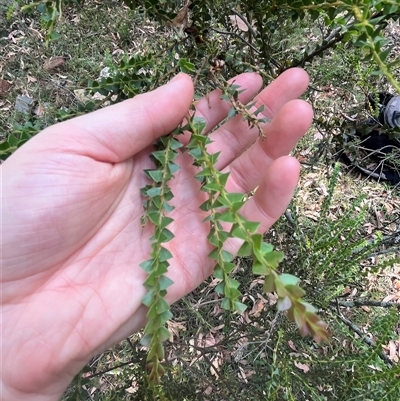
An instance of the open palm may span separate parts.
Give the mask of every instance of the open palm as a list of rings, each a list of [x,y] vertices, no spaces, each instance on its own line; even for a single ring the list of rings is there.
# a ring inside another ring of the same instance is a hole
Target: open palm
[[[172,131],[185,117],[193,96],[193,87],[188,76],[180,74],[175,80],[155,91],[98,111],[48,128],[28,142],[3,164],[2,314],[3,318],[2,370],[3,399],[57,399],[72,378],[91,357],[140,329],[145,323],[146,309],[140,304],[145,291],[143,285],[146,275],[138,265],[149,257],[151,228],[142,226],[140,221],[143,211],[140,189],[148,183],[143,170],[153,167],[149,157],[155,139]],[[286,72],[256,97],[258,105],[265,104],[265,115],[274,119],[266,127],[266,141],[257,140],[258,131],[249,128],[239,115],[210,134],[213,141],[209,148],[210,153],[221,152],[216,168],[231,172],[227,190],[234,192],[248,192],[258,187],[257,193],[240,211],[247,219],[260,221],[263,231],[267,230],[286,208],[297,182],[299,167],[296,160],[286,156],[311,123],[312,111],[308,104],[296,99],[305,89],[309,80],[303,70],[295,69]],[[211,249],[207,241],[208,227],[199,206],[205,199],[199,182],[193,178],[196,172],[189,155],[181,154],[177,159],[180,169],[171,183],[174,222],[170,228],[176,237],[167,244],[174,257],[167,275],[175,282],[169,289],[167,299],[172,303],[193,289],[212,273],[213,263],[207,256]],[[230,107],[215,90],[207,98],[198,102],[196,115],[206,118],[208,133],[226,117]],[[241,102],[249,102],[259,90],[261,79],[257,74],[244,74],[235,78],[235,83],[248,90],[241,94]],[[231,243],[232,253],[236,245]]]

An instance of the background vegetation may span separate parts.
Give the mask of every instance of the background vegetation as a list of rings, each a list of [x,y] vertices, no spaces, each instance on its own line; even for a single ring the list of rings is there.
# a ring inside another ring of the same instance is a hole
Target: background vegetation
[[[240,282],[247,311],[235,315],[222,309],[215,288],[220,281],[212,278],[172,307],[173,317],[167,324],[172,336],[166,344],[166,377],[161,387],[150,386],[145,375],[146,351],[140,344],[140,335],[135,335],[90,362],[65,393],[63,400],[308,400],[400,400],[400,305],[400,189],[363,177],[353,167],[337,162],[341,153],[350,146],[346,139],[354,134],[357,123],[376,113],[365,106],[366,95],[380,91],[399,92],[400,70],[400,7],[396,1],[349,0],[343,1],[250,1],[194,0],[188,9],[188,20],[178,12],[185,6],[178,1],[71,0],[40,2],[22,12],[24,6],[32,5],[30,0],[9,1],[0,5],[0,154],[5,158],[45,126],[155,88],[182,70],[191,74],[196,82],[196,97],[216,87],[224,88],[224,80],[244,71],[257,70],[267,84],[290,66],[304,66],[311,78],[311,85],[304,97],[315,109],[314,126],[292,153],[304,164],[299,189],[287,212],[265,238],[286,255],[278,270],[299,277],[308,301],[318,308],[319,315],[328,323],[331,334],[329,343],[316,344],[310,337],[301,337],[296,326],[277,310],[277,294],[262,294],[263,277],[250,275],[251,260],[237,257],[232,276]],[[18,95],[33,99],[27,113],[18,112],[15,106]],[[364,159],[372,171],[387,163],[397,166],[395,161]],[[58,66],[48,65],[57,58]]]

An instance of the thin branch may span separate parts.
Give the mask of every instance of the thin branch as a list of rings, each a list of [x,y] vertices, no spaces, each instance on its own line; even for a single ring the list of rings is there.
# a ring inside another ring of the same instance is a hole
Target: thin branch
[[[376,348],[376,344],[374,340],[369,337],[364,333],[363,333],[361,329],[351,321],[343,316],[344,315],[340,312],[339,308],[337,308],[338,316],[341,321],[360,337],[361,340],[370,347],[372,348]],[[393,367],[394,363],[383,351],[380,351],[379,354],[380,358],[384,361],[389,368]],[[334,310],[336,309],[332,307],[333,311]]]
[[[372,306],[381,307],[385,308],[396,307],[400,310],[400,303],[396,302],[370,301],[372,300],[354,300],[352,301],[331,301],[332,304],[336,304],[336,303],[340,306],[347,307],[368,306]]]

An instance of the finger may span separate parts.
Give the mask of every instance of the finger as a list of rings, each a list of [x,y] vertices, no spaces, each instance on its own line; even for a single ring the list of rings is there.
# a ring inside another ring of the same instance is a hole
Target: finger
[[[209,132],[212,129],[226,117],[232,106],[229,102],[221,98],[222,91],[218,89],[211,92],[197,103],[195,116],[204,118],[207,122],[205,133]],[[257,73],[243,73],[229,80],[228,83],[240,86],[240,90],[244,90],[239,95],[239,102],[246,103],[253,99],[260,89],[262,85],[262,79]]]
[[[209,133],[217,125],[227,117],[228,113],[232,106],[229,102],[221,98],[222,92],[220,89],[216,89],[198,101],[196,105],[195,117],[203,118],[206,122],[206,126],[204,130],[205,134]],[[256,73],[243,73],[229,80],[228,82],[239,86],[244,91],[239,94],[239,101],[243,103],[247,103],[255,97],[262,85],[262,78]],[[189,142],[191,135],[190,131],[179,137],[180,141],[185,144]]]
[[[260,232],[265,232],[271,227],[284,212],[289,204],[295,190],[299,178],[300,166],[299,162],[294,158],[290,156],[284,156],[274,161],[268,169],[263,180],[261,182],[254,195],[239,212],[250,221],[257,221],[261,223]]]
[[[293,100],[283,106],[276,116],[266,128],[266,140],[259,139],[255,143],[228,166],[223,172],[230,171],[230,176],[227,185],[227,190],[231,192],[240,192],[247,193],[255,188],[259,185],[266,171],[274,160],[284,155],[288,155],[301,137],[309,128],[312,122],[313,111],[310,105],[304,101],[300,100]]]
[[[181,73],[167,84],[151,92],[137,96],[133,98],[117,104],[65,122],[49,128],[41,134],[51,137],[50,143],[56,148],[79,154],[85,155],[103,162],[116,163],[125,160],[154,142],[156,138],[169,133],[175,129],[183,120],[193,99],[193,85],[189,76]]]
[[[253,99],[256,103],[250,111],[254,111],[264,104],[264,111],[256,117],[260,118],[273,118],[285,104],[291,100],[296,99],[306,90],[309,80],[307,73],[303,70],[298,68],[294,68],[286,71],[282,74],[258,95]],[[248,122],[243,120],[242,116],[238,115],[230,120],[209,136],[214,142],[208,146],[208,151],[211,153],[221,152],[216,166],[220,169],[224,168],[236,158],[256,140],[259,132],[256,127],[249,129]]]

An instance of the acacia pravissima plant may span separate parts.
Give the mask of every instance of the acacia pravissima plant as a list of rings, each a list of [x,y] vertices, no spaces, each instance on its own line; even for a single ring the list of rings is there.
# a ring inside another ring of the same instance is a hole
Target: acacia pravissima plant
[[[210,225],[208,239],[213,248],[208,257],[215,261],[214,277],[220,281],[215,290],[222,298],[221,307],[232,312],[242,313],[247,308],[240,300],[239,281],[230,276],[236,265],[232,262],[234,255],[224,249],[225,242],[232,237],[242,240],[242,244],[238,252],[239,256],[251,257],[253,261],[252,270],[254,274],[264,276],[263,292],[275,292],[278,298],[277,307],[279,311],[286,311],[289,319],[296,322],[302,335],[311,334],[317,342],[326,339],[328,335],[325,323],[316,315],[314,307],[302,299],[304,292],[299,286],[299,278],[289,274],[279,274],[278,267],[284,256],[283,253],[274,250],[272,245],[264,242],[262,234],[258,232],[260,224],[248,220],[239,213],[248,195],[241,193],[229,193],[225,188],[230,173],[221,173],[215,166],[219,153],[209,154],[206,147],[211,143],[210,137],[203,133],[206,126],[205,119],[195,117],[193,113],[184,126],[178,128],[170,135],[160,138],[152,155],[155,167],[144,172],[151,182],[141,190],[145,200],[145,210],[142,224],[152,224],[154,228],[150,258],[140,265],[148,274],[145,284],[147,292],[142,301],[148,307],[147,322],[141,343],[148,347],[147,364],[150,382],[158,382],[165,371],[161,363],[164,357],[163,342],[171,336],[165,324],[173,316],[165,299],[168,287],[174,283],[167,277],[169,261],[175,256],[163,245],[175,236],[167,227],[174,221],[169,215],[173,208],[169,201],[174,197],[168,184],[180,167],[174,161],[182,150],[193,156],[193,164],[199,169],[195,177],[201,182],[201,190],[207,193],[207,199],[199,208],[208,214],[206,218]],[[254,102],[244,106],[238,99],[240,91],[239,86],[224,84],[222,98],[233,105],[227,117],[233,117],[239,114],[252,126],[257,126],[260,133],[259,140],[264,140],[264,126],[269,120],[256,116],[263,111],[262,107],[253,112]],[[191,139],[185,147],[178,141],[181,132],[191,132]]]

